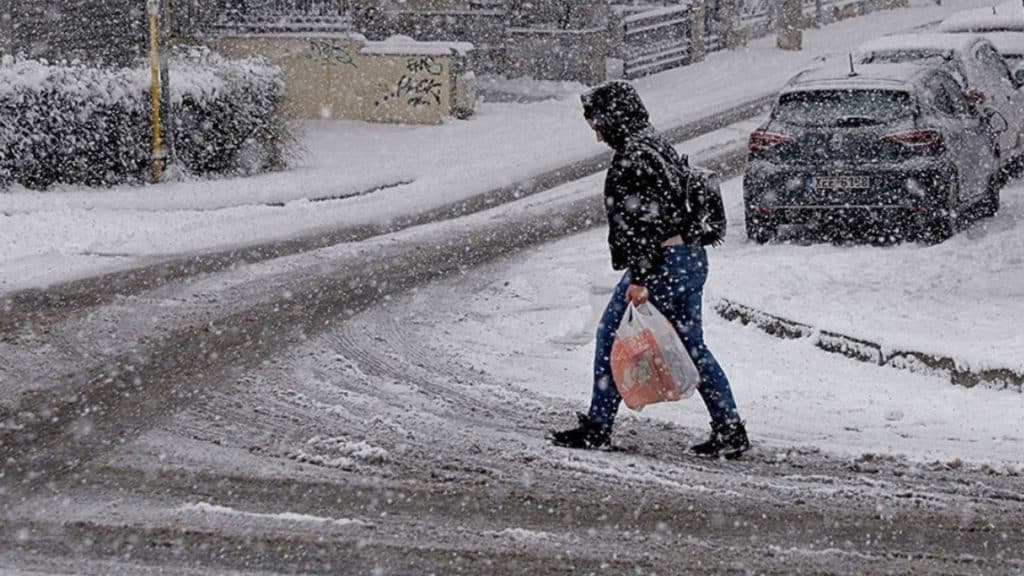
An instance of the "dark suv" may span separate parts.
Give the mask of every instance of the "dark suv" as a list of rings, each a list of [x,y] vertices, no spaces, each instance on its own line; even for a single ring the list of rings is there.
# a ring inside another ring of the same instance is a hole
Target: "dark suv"
[[[754,241],[765,242],[774,237],[780,224],[828,224],[857,229],[877,224],[911,233],[922,239],[938,242],[954,234],[959,216],[969,207],[987,215],[994,214],[999,204],[999,190],[994,177],[997,165],[994,140],[986,118],[969,102],[960,86],[943,67],[900,64],[881,64],[811,70],[795,76],[781,92],[768,121],[749,137],[749,160],[743,180],[747,235]]]

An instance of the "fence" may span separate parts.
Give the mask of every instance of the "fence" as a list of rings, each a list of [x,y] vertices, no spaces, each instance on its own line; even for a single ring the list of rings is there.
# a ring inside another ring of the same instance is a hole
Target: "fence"
[[[468,41],[476,46],[467,65],[478,72],[504,74],[530,73],[539,79],[593,81],[594,75],[605,76],[596,62],[609,57],[621,62],[623,76],[631,79],[686,65],[708,53],[775,31],[775,0],[652,0],[616,6],[610,19],[604,3],[565,3],[569,0],[537,0],[520,4],[499,0],[468,0],[464,9],[385,9],[362,0],[194,0],[175,3],[185,25],[175,27],[178,32],[210,30],[223,32],[318,31],[357,31],[372,39],[383,39],[398,33],[422,40]],[[907,0],[803,0],[804,26],[811,26],[902,4]],[[549,21],[556,13],[569,20],[560,25],[558,21]]]
[[[193,37],[211,33],[290,31],[350,31],[353,27],[352,11],[346,0],[329,2],[309,0],[212,0],[212,1],[173,2],[172,31],[176,37]]]
[[[144,14],[145,3],[140,0],[7,0],[5,8],[0,9],[3,31],[0,48],[7,52],[50,61],[69,60],[125,66],[144,52],[146,32]]]
[[[626,15],[623,19],[622,56],[625,77],[631,79],[651,74],[671,68],[686,65],[693,60],[693,45],[694,11],[691,5],[683,5],[655,9],[639,13]]]
[[[476,47],[469,57],[469,67],[480,72],[500,72],[504,65],[506,12],[485,0],[471,2],[468,10],[435,10],[381,9],[351,0],[318,1],[310,0],[216,0],[209,2],[183,2],[176,6],[173,28],[177,37],[201,37],[211,33],[216,35],[247,33],[298,32],[358,32],[373,40],[381,40],[396,35],[405,35],[420,40],[470,42]]]
[[[607,29],[603,27],[583,30],[548,28],[509,28],[506,37],[505,72],[509,77],[525,76],[537,79],[576,81],[588,84],[598,83],[606,79],[606,59],[608,46]]]
[[[877,10],[907,5],[903,0],[802,0],[802,9],[805,27],[826,24],[846,18],[865,14]],[[741,5],[741,26],[751,38],[771,34],[775,31],[776,0],[748,0]]]

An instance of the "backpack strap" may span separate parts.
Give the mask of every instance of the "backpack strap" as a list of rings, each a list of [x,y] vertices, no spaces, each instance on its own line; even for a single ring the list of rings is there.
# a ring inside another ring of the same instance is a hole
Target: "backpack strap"
[[[651,152],[654,157],[657,158],[664,172],[675,189],[682,192],[682,198],[684,205],[687,214],[693,215],[693,208],[688,191],[691,176],[688,171],[683,170],[682,162],[678,160],[674,162],[670,159],[650,141],[646,139],[640,139],[638,142],[642,147]]]

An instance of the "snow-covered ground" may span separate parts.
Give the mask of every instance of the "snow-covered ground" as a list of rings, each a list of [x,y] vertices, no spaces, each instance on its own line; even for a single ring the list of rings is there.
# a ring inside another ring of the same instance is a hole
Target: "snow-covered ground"
[[[978,220],[946,242],[935,246],[909,243],[885,247],[862,245],[836,246],[826,243],[787,242],[781,245],[760,245],[742,242],[742,185],[738,179],[724,184],[735,233],[717,259],[718,265],[708,287],[710,293],[821,329],[875,342],[885,349],[913,350],[956,359],[961,368],[976,370],[1006,368],[1024,373],[1024,221],[1024,185],[1015,182],[1002,191],[1002,208],[994,218]]]
[[[1024,187],[1017,183],[1005,190],[1003,211],[938,246],[904,245],[889,247],[782,244],[756,245],[743,240],[739,180],[724,183],[732,229],[726,247],[714,249],[707,295],[709,341],[731,374],[745,415],[766,440],[781,445],[805,443],[827,449],[907,453],[925,457],[1018,461],[1024,426],[1024,395],[1014,391],[957,388],[940,378],[866,365],[822,353],[807,341],[779,342],[749,328],[727,324],[709,310],[716,297],[727,298],[818,327],[899,347],[952,356],[968,367],[1021,369],[1024,274]],[[372,125],[347,122],[306,124],[304,140],[309,151],[296,170],[254,178],[107,190],[62,189],[44,193],[17,191],[0,197],[0,294],[137,264],[161,256],[248,244],[348,224],[383,221],[432,208],[602,151],[579,117],[578,86],[555,86],[562,97],[528,104],[484,103],[475,119],[430,127]],[[594,322],[616,277],[609,269],[601,229],[538,250],[519,260],[485,293],[450,305],[460,319],[451,344],[499,376],[532,390],[585,402]],[[966,0],[879,13],[806,33],[804,53],[775,51],[769,37],[744,50],[710,55],[705,62],[638,81],[659,127],[694,118],[779,87],[789,75],[818,57],[842,54],[867,38],[940,20],[943,15],[984,2]],[[600,174],[514,204],[554,203],[600,193]],[[643,414],[702,427],[706,414],[694,398],[681,405],[654,407]],[[683,146],[690,153],[743,140],[749,122]],[[464,224],[451,220],[396,234],[407,240],[421,233],[436,236]],[[480,222],[516,208],[513,204],[460,220]],[[311,200],[350,195],[343,200]]]
[[[64,188],[43,193],[21,190],[0,194],[0,293],[131,267],[163,257],[282,239],[345,225],[386,222],[403,215],[415,214],[550,170],[603,151],[581,119],[577,95],[583,86],[572,84],[547,84],[523,89],[555,98],[533,103],[482,103],[473,119],[436,126],[403,126],[340,122],[312,122],[297,126],[306,152],[293,171],[250,178],[178,183],[106,190]],[[711,54],[703,62],[639,80],[637,85],[651,109],[653,122],[661,128],[671,126],[777,90],[790,75],[825,58],[842,58],[861,42],[879,35],[929,25],[958,10],[989,5],[983,0],[954,0],[937,5],[929,0],[915,0],[910,8],[880,12],[806,32],[803,52],[787,52],[774,49],[774,36],[757,40],[744,49]],[[347,196],[352,198],[317,202],[311,200]]]
[[[727,322],[708,309],[717,297],[730,297],[787,313],[793,318],[928,351],[942,352],[989,366],[1021,367],[1024,273],[1019,260],[1024,251],[1024,186],[1010,190],[1005,212],[945,245],[932,247],[909,245],[890,248],[778,245],[761,246],[741,241],[735,233],[723,247],[711,249],[711,274],[705,296],[707,342],[730,376],[740,409],[754,439],[768,451],[802,447],[859,457],[869,453],[899,455],[916,461],[955,460],[1006,465],[1019,471],[1024,463],[1024,395],[1017,390],[952,387],[947,376],[933,376],[863,363],[818,350],[810,340],[778,340],[755,328]],[[446,285],[417,293],[415,299],[424,309],[449,310],[426,322],[441,328],[450,351],[500,380],[545,395],[573,400],[582,411],[588,406],[592,378],[590,374],[596,322],[619,275],[610,270],[603,230],[564,239],[489,270],[489,283],[472,296]],[[634,417],[665,419],[699,430],[707,427],[707,413],[698,396],[680,402],[649,407]],[[739,180],[725,183],[732,221],[737,219]]]

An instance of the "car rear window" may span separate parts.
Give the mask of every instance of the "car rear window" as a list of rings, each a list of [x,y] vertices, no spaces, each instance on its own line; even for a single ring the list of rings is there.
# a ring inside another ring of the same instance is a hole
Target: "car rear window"
[[[773,114],[775,119],[791,124],[809,126],[869,124],[882,123],[913,116],[915,108],[915,103],[908,92],[896,90],[840,89],[801,91],[782,94]]]

